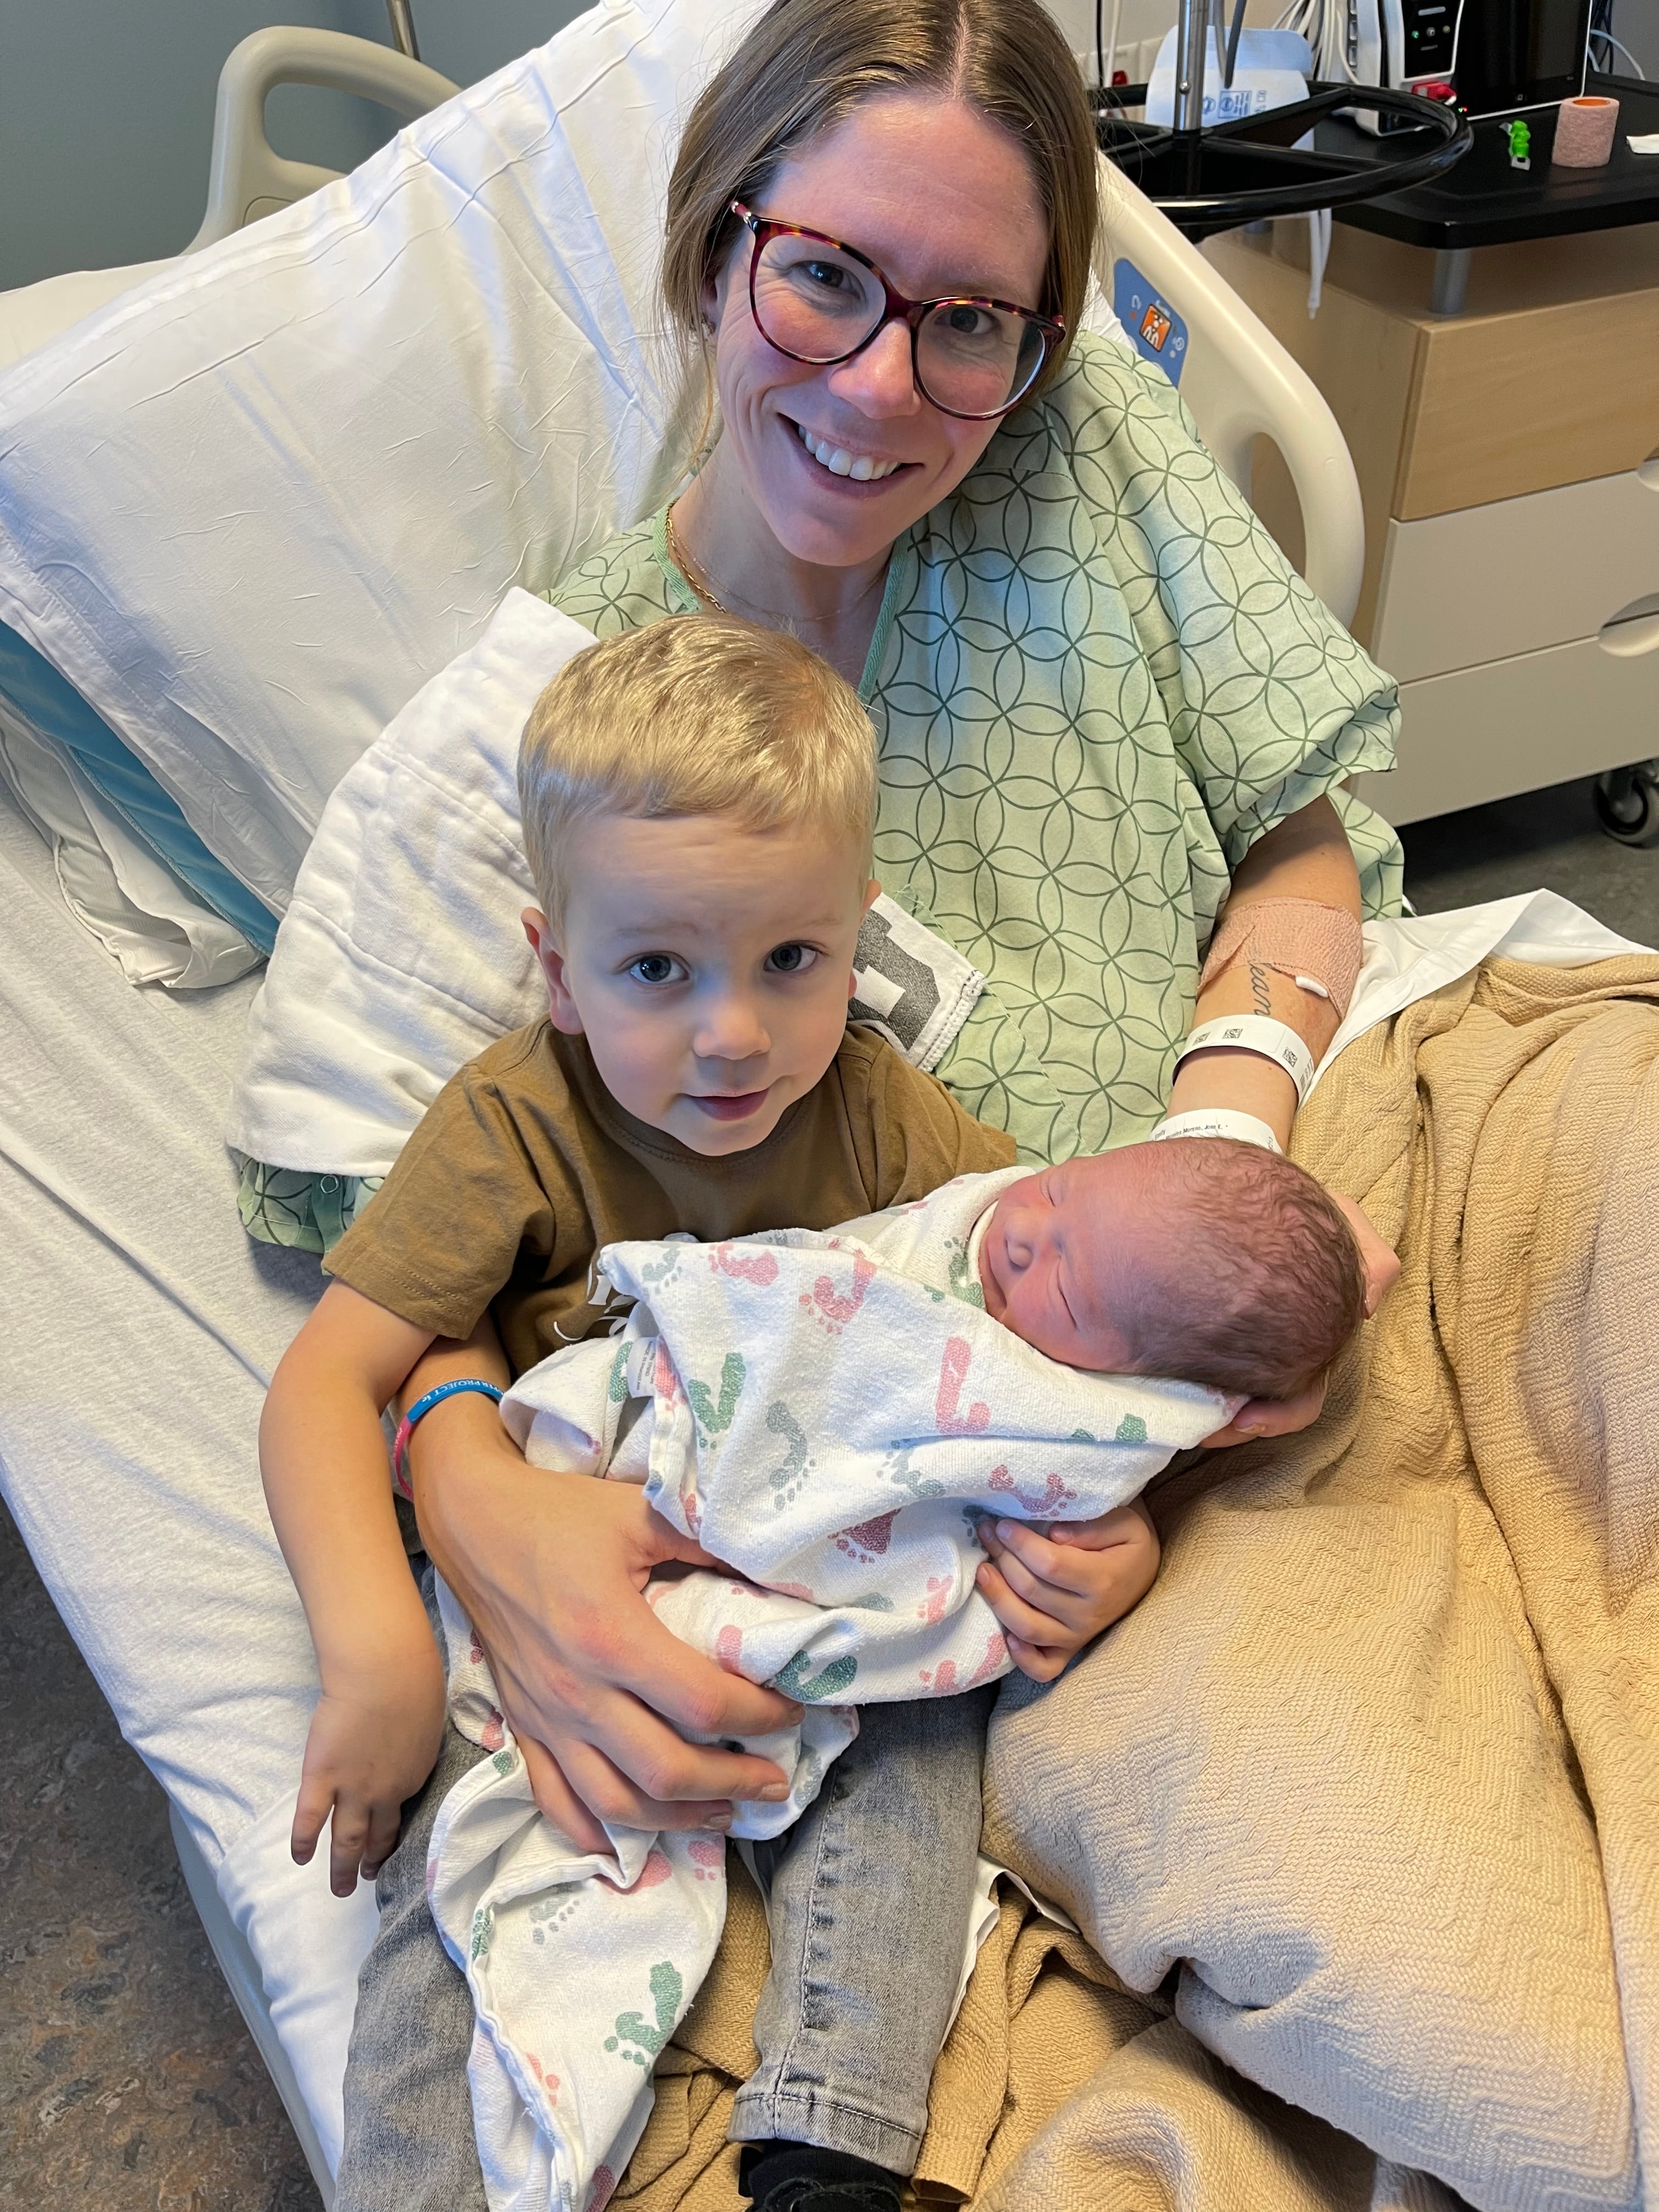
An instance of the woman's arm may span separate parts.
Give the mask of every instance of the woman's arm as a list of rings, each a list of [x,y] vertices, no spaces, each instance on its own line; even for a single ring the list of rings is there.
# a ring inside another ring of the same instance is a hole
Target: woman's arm
[[[653,1510],[635,1486],[527,1466],[489,1401],[468,1393],[442,1402],[416,1427],[408,1456],[417,1517],[426,1547],[467,1611],[487,1652],[505,1714],[521,1745],[540,1808],[584,1849],[605,1848],[599,1820],[647,1828],[729,1826],[734,1800],[781,1800],[788,1783],[772,1762],[686,1741],[688,1735],[726,1739],[769,1733],[799,1718],[797,1704],[720,1669],[665,1630],[641,1594],[653,1570],[668,1560],[717,1565]],[[404,1386],[410,1398],[462,1374],[508,1382],[499,1340],[487,1319],[467,1344],[439,1343]]]
[[[1251,847],[1234,876],[1225,913],[1233,914],[1261,899],[1303,898],[1341,909],[1360,919],[1358,875],[1346,832],[1332,804],[1322,797],[1285,819]],[[1258,1054],[1220,1048],[1197,1052],[1182,1063],[1170,1093],[1169,1113],[1224,1107],[1250,1115],[1270,1126],[1281,1146],[1287,1146],[1297,1103],[1296,1085],[1289,1073]],[[1301,1036],[1318,1062],[1335,1036],[1340,1018],[1329,1001],[1300,989],[1290,977],[1243,959],[1235,961],[1200,994],[1193,1026],[1224,1016],[1253,1012],[1281,1021]],[[1325,1395],[1322,1379],[1295,1401],[1251,1401],[1228,1427],[1206,1441],[1212,1447],[1300,1429],[1317,1416]],[[1399,1276],[1400,1261],[1354,1202],[1332,1193],[1354,1231],[1366,1275],[1365,1312],[1371,1315]]]
[[[1333,805],[1322,797],[1286,818],[1251,848],[1235,874],[1225,911],[1233,915],[1261,899],[1300,898],[1341,909],[1358,920],[1361,909],[1358,872],[1346,833]],[[1297,1102],[1295,1085],[1288,1073],[1257,1054],[1219,1048],[1194,1054],[1181,1065],[1170,1097],[1169,1113],[1222,1106],[1250,1114],[1272,1127],[1281,1146],[1287,1145]],[[1227,1015],[1255,1012],[1281,1021],[1302,1037],[1318,1061],[1340,1026],[1336,1011],[1328,1001],[1298,988],[1289,976],[1237,959],[1200,994],[1193,1026]]]

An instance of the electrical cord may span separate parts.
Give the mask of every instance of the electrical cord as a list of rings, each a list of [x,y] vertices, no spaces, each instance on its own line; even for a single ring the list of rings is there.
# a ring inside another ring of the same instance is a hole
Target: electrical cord
[[[1630,49],[1607,30],[1593,27],[1589,34],[1586,46],[1599,40],[1624,56],[1636,78],[1642,82],[1646,82],[1645,72]]]

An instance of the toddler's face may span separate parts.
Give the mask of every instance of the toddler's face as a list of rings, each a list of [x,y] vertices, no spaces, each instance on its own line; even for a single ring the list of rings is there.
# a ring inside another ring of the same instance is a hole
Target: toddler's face
[[[996,1202],[979,1252],[979,1273],[988,1313],[1049,1358],[1084,1370],[1103,1373],[1127,1372],[1133,1364],[1133,1347],[1115,1314],[1130,1252],[1145,1210],[1137,1202],[1133,1146],[1097,1157],[1079,1158],[1043,1170],[1011,1186]]]
[[[763,1141],[790,1103],[812,1088],[829,1068],[844,1034],[859,922],[879,886],[866,882],[857,854],[814,826],[756,834],[720,816],[659,820],[602,817],[583,831],[558,944],[539,911],[528,909],[524,922],[548,981],[552,1020],[562,1031],[586,1034],[597,1069],[613,1097],[632,1115],[708,1157],[741,1152]]]

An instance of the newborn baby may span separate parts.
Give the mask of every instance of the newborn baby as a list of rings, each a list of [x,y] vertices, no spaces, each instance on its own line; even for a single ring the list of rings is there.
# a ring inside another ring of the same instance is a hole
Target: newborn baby
[[[1046,1169],[964,1176],[916,1202],[823,1231],[781,1231],[708,1244],[676,1240],[610,1244],[600,1255],[603,1279],[634,1304],[622,1334],[573,1345],[522,1376],[501,1403],[502,1418],[532,1462],[641,1482],[659,1513],[726,1566],[653,1576],[646,1593],[661,1623],[688,1645],[802,1702],[799,1727],[750,1745],[791,1778],[787,1800],[743,1805],[733,1831],[765,1844],[802,1814],[860,1728],[855,1707],[957,1696],[996,1680],[1019,1656],[1015,1632],[986,1595],[990,1559],[1005,1561],[1021,1620],[1034,1583],[1008,1554],[1019,1531],[1109,1522],[1171,1458],[1221,1428],[1244,1396],[1291,1395],[1329,1360],[1361,1318],[1360,1257],[1343,1217],[1315,1182],[1281,1158],[1224,1139],[1181,1139]],[[478,2022],[469,2076],[489,2170],[557,2175],[566,2202],[586,2203],[597,2173],[620,2172],[650,2111],[650,2064],[689,2005],[714,1954],[725,1909],[723,1839],[611,1829],[611,1854],[585,1853],[541,1817],[469,1620],[441,1582],[453,1714],[463,1732],[489,1751],[447,1798],[434,1831],[428,1878],[432,1913],[474,1996]],[[963,1859],[951,1880],[969,1895],[980,1820],[951,1826],[899,1787],[860,1802],[854,1780],[835,1796],[834,1881],[844,1897],[894,1875],[898,1844]],[[889,1963],[909,1988],[923,1968],[896,1952]]]
[[[969,1237],[967,1259],[989,1316],[1054,1360],[1095,1372],[1178,1378],[1244,1397],[1291,1398],[1310,1385],[1348,1340],[1364,1316],[1364,1272],[1356,1242],[1340,1211],[1311,1176],[1280,1156],[1229,1139],[1199,1138],[1129,1146],[1097,1157],[1079,1158],[1011,1182],[981,1215]]]

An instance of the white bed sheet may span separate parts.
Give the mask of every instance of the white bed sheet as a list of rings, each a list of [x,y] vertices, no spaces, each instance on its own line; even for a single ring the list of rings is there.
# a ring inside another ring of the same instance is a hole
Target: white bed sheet
[[[331,2168],[340,2142],[340,2085],[358,1965],[374,1931],[372,1890],[342,1905],[328,1895],[325,1868],[294,1869],[284,1840],[315,1677],[303,1619],[269,1525],[257,1473],[256,1432],[265,1381],[321,1284],[314,1260],[252,1246],[240,1231],[222,1127],[253,977],[187,997],[131,988],[64,906],[47,852],[6,794],[0,806],[0,1211],[6,1229],[0,1289],[0,1481],[30,1551],[129,1740],[163,1784],[260,1966],[272,2018]]]
[[[374,1931],[372,1890],[343,1905],[328,1896],[324,1857],[301,1871],[288,1858],[286,1834],[315,1679],[304,1622],[266,1518],[255,1464],[258,1416],[268,1375],[320,1286],[314,1261],[250,1245],[239,1227],[222,1131],[253,977],[188,997],[130,988],[63,906],[46,852],[7,797],[0,801],[0,1213],[8,1231],[0,1306],[0,1483],[55,1600],[131,1741],[164,1785],[263,1976],[266,2008],[331,2171],[341,2140],[340,2087],[359,1964]],[[1456,975],[1495,946],[1571,966],[1630,948],[1564,900],[1542,893],[1371,933],[1363,996],[1346,1026],[1350,1032]]]

